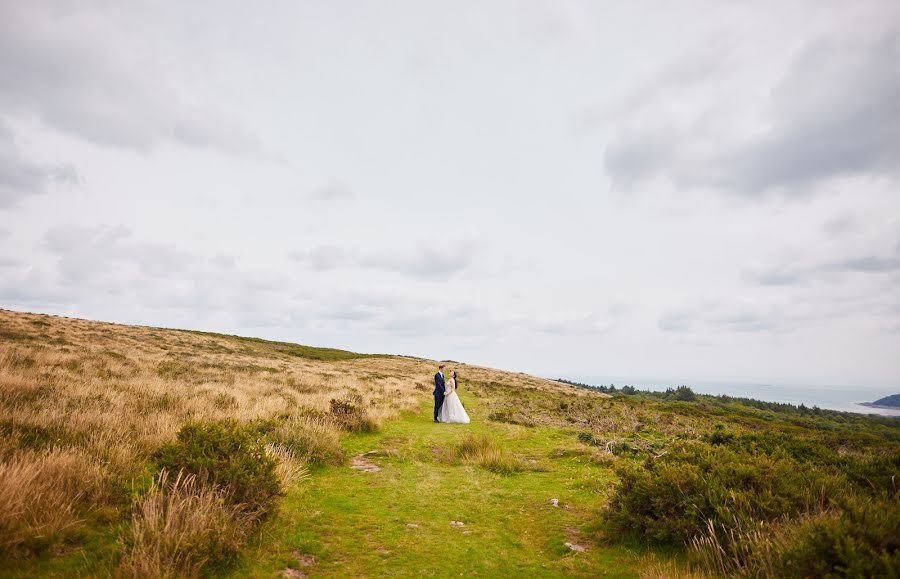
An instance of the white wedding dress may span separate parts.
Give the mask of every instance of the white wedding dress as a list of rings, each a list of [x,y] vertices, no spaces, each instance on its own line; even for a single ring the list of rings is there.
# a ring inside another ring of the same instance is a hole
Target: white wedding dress
[[[455,423],[468,424],[470,419],[463,406],[455,390],[455,381],[452,377],[445,385],[445,397],[438,414],[438,421],[444,423]]]

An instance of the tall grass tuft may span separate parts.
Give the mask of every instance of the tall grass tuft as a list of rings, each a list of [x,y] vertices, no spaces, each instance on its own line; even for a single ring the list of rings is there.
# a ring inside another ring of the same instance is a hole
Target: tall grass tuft
[[[278,425],[268,436],[272,442],[290,451],[299,460],[310,463],[327,464],[342,464],[345,460],[345,453],[340,443],[340,434],[336,426],[330,420],[309,416],[297,416],[289,419]]]
[[[457,447],[457,454],[463,461],[478,465],[492,472],[500,474],[511,474],[523,470],[522,465],[519,460],[509,454],[492,439],[485,435],[477,435],[469,434],[460,441]]]
[[[303,462],[296,457],[293,451],[281,445],[275,444],[270,444],[266,446],[266,454],[276,462],[275,472],[280,482],[281,488],[285,490],[298,483],[308,478],[309,474]]]
[[[782,553],[789,541],[788,536],[791,528],[786,521],[779,523],[770,523],[762,521],[755,521],[747,517],[733,515],[731,524],[715,523],[708,519],[705,531],[692,538],[689,543],[691,559],[698,563],[700,567],[708,572],[727,577],[777,577]]]
[[[0,463],[0,552],[8,554],[18,551],[40,551],[63,539],[76,527],[80,517],[101,501],[103,493],[103,476],[99,466],[83,453],[72,449],[57,448],[44,451],[21,452]]]
[[[162,470],[148,493],[135,506],[129,535],[123,536],[119,541],[124,554],[116,573],[118,577],[153,578],[198,577],[204,567],[227,564],[236,556],[254,520],[238,507],[230,504],[225,490],[200,484],[195,476],[181,472],[170,482],[168,471]]]

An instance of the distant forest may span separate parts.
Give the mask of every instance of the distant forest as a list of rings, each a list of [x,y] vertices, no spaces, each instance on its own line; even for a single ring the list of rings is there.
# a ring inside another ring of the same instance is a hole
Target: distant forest
[[[592,385],[559,378],[555,381],[577,387],[597,391],[613,395],[638,396],[674,401],[694,402],[700,396],[726,403],[738,403],[759,409],[780,412],[796,412],[814,414],[830,413],[839,411],[824,410],[816,406],[809,407],[804,404],[797,405],[724,395],[698,395],[689,386],[683,385],[674,388],[670,387],[663,391],[640,390],[629,384],[618,388],[613,384],[607,385]],[[900,395],[894,395],[882,399],[872,404],[900,406]]]

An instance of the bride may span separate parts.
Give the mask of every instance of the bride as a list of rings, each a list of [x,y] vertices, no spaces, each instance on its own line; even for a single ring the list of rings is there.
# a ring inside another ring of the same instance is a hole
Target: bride
[[[470,419],[456,393],[457,374],[454,369],[451,379],[445,384],[445,396],[444,401],[438,413],[438,421],[446,423],[457,423],[468,424]]]

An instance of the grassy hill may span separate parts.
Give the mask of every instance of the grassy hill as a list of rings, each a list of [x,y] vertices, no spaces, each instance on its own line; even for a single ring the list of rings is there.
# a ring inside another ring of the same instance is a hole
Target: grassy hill
[[[0,310],[0,573],[7,576],[443,576],[469,574],[484,576],[798,576],[898,574],[900,525],[900,421],[764,403],[698,396],[678,401],[642,393],[615,396],[531,376],[457,363],[461,398],[473,420],[471,425],[436,425],[431,422],[433,362],[401,356],[371,355],[210,333],[125,326]]]

